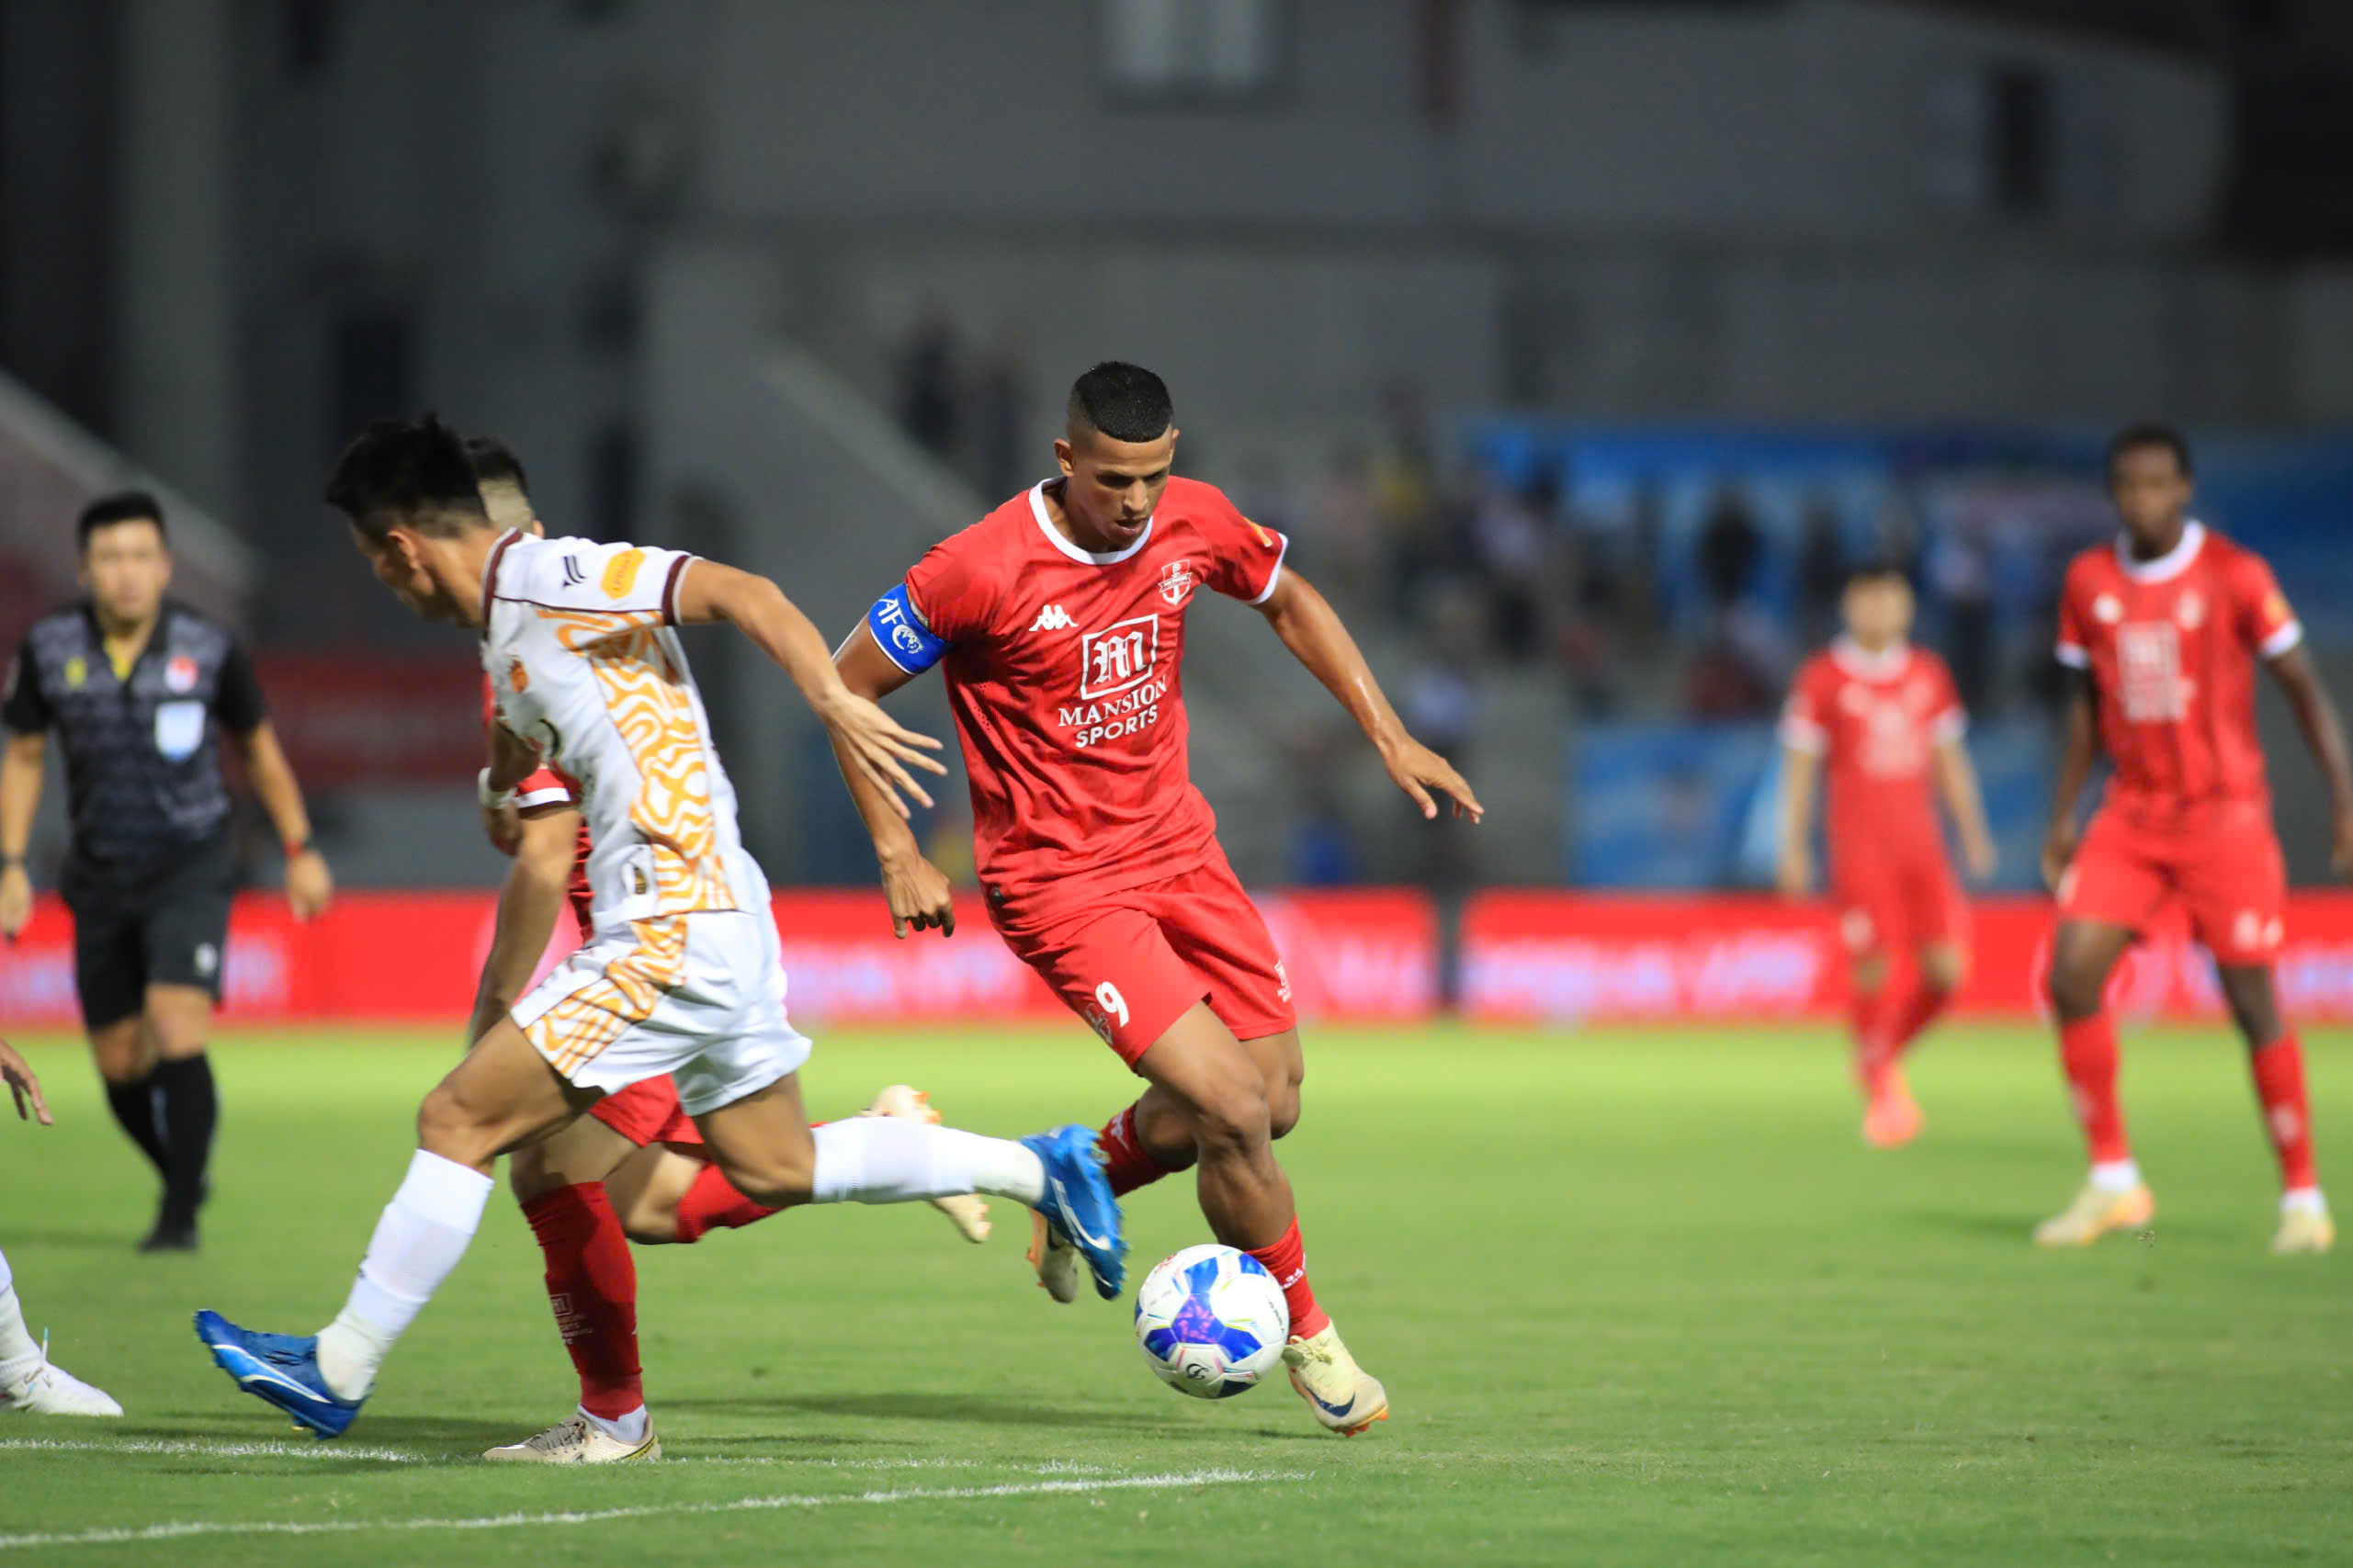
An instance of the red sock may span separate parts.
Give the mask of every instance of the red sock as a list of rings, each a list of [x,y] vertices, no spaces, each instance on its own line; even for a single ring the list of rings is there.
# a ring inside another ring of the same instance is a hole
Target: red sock
[[[2268,1133],[2279,1162],[2283,1189],[2291,1191],[2317,1186],[2310,1129],[2301,1046],[2292,1030],[2271,1043],[2251,1053],[2252,1073]]]
[[[1899,1058],[1950,1003],[1952,992],[1915,982],[1889,1010],[1890,1019],[1885,1036],[1890,1061]]]
[[[1105,1174],[1114,1196],[1120,1196],[1157,1181],[1181,1168],[1163,1165],[1147,1151],[1136,1134],[1134,1105],[1129,1106],[1112,1119],[1098,1134],[1098,1146],[1105,1156]]]
[[[1291,1336],[1295,1338],[1311,1337],[1329,1325],[1330,1320],[1318,1303],[1307,1278],[1299,1228],[1295,1217],[1277,1242],[1264,1248],[1250,1249],[1250,1254],[1267,1269],[1284,1292],[1291,1323]]]
[[[735,1189],[716,1163],[707,1163],[679,1203],[677,1218],[677,1240],[690,1245],[710,1229],[741,1227],[775,1213],[778,1210],[759,1204]]]
[[[2131,1153],[2116,1096],[2118,1052],[2113,1021],[2104,1010],[2083,1020],[2062,1024],[2060,1032],[2062,1059],[2075,1110],[2095,1163],[2110,1163],[2130,1159]]]
[[[545,1193],[523,1205],[545,1258],[545,1280],[557,1325],[581,1381],[581,1407],[599,1417],[617,1421],[644,1405],[636,1323],[637,1281],[628,1239],[601,1183],[583,1183]]]

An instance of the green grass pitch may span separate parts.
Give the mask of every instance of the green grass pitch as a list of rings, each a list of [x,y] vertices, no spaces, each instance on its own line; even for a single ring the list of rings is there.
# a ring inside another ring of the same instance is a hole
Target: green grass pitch
[[[51,1326],[58,1360],[123,1400],[120,1423],[0,1416],[0,1564],[652,1562],[661,1563],[1417,1562],[2185,1563],[2346,1561],[2353,1552],[2353,1257],[2269,1258],[2274,1180],[2237,1050],[2220,1031],[2135,1032],[2127,1042],[2126,1103],[2161,1209],[2155,1232],[2075,1255],[2038,1254],[2025,1237],[2081,1174],[2048,1044],[2035,1030],[1958,1027],[1930,1039],[1912,1073],[1929,1119],[1920,1144],[1889,1155],[1862,1148],[1830,1031],[1315,1032],[1304,1125],[1286,1145],[1319,1290],[1363,1360],[1389,1382],[1396,1418],[1353,1442],[1322,1436],[1286,1386],[1210,1405],[1172,1395],[1139,1363],[1124,1303],[1055,1308],[1027,1280],[1021,1214],[976,1249],[924,1208],[809,1212],[639,1257],[649,1396],[672,1460],[628,1472],[489,1468],[472,1457],[567,1414],[573,1395],[526,1225],[502,1192],[462,1269],[401,1347],[364,1418],[340,1445],[302,1440],[211,1368],[187,1327],[195,1306],[294,1332],[328,1318],[408,1155],[413,1104],[450,1059],[443,1038],[255,1036],[217,1049],[226,1112],[202,1255],[134,1258],[153,1190],[69,1042],[28,1040],[62,1124],[0,1127],[0,1234],[34,1327]],[[856,1033],[824,1038],[805,1079],[813,1111],[838,1114],[896,1077],[927,1087],[956,1123],[1004,1134],[1114,1110],[1130,1080],[1076,1027],[1031,1032]],[[2341,1036],[2314,1038],[2311,1061],[2324,1168],[2353,1169],[2353,1061]],[[1181,1179],[1130,1200],[1138,1264],[1205,1235]]]

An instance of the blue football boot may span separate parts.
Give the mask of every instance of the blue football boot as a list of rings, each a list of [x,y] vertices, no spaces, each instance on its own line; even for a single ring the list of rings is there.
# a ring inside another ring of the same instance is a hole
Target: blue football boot
[[[1029,1135],[1019,1141],[1040,1157],[1047,1179],[1045,1197],[1035,1207],[1050,1227],[1078,1249],[1103,1299],[1115,1300],[1122,1294],[1126,1251],[1120,1211],[1105,1177],[1094,1130],[1072,1123],[1048,1133]]]
[[[195,1314],[195,1330],[219,1367],[231,1375],[242,1390],[280,1409],[322,1439],[342,1436],[356,1417],[365,1400],[341,1400],[328,1387],[318,1366],[316,1337],[293,1337],[246,1330],[208,1309]]]

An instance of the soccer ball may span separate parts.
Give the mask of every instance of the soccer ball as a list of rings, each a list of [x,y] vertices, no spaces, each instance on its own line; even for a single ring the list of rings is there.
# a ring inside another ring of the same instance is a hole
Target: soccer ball
[[[1150,1271],[1137,1292],[1135,1325],[1139,1349],[1155,1374],[1178,1392],[1199,1398],[1220,1399],[1247,1391],[1279,1365],[1290,1328],[1285,1297],[1267,1269],[1255,1258],[1223,1245],[1203,1243],[1167,1257]]]

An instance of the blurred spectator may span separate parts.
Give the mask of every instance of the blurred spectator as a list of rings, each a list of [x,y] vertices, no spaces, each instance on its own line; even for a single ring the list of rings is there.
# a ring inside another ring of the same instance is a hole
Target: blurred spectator
[[[1848,563],[1841,520],[1831,496],[1818,492],[1810,496],[1804,508],[1798,544],[1799,640],[1809,649],[1826,643],[1837,628],[1838,604],[1844,587]]]
[[[972,393],[974,436],[973,474],[984,498],[992,503],[1024,488],[1030,478],[1029,446],[1022,427],[1027,388],[1024,359],[1015,342],[1002,339],[974,377]]]
[[[1338,452],[1307,517],[1317,559],[1336,600],[1352,613],[1360,613],[1373,604],[1381,578],[1381,539],[1370,459],[1362,446],[1347,446]]]
[[[953,328],[944,315],[929,313],[919,321],[899,362],[897,402],[900,425],[910,437],[936,455],[945,457],[953,453],[958,434],[961,400],[958,383],[958,351]]]
[[[1943,530],[1929,552],[1926,566],[1927,584],[1930,597],[1942,610],[1945,626],[1943,651],[1965,707],[1981,713],[1987,708],[1992,677],[1994,637],[1994,581],[1987,542],[1974,520],[1963,520]]]
[[[1722,610],[1738,603],[1749,592],[1765,547],[1762,535],[1747,502],[1738,491],[1728,485],[1718,490],[1698,539],[1698,573],[1712,605]]]
[[[1494,647],[1510,660],[1524,660],[1535,654],[1541,643],[1545,607],[1539,598],[1550,582],[1557,484],[1548,469],[1520,488],[1490,481],[1470,516],[1470,541],[1475,565],[1488,591],[1489,628]]]

